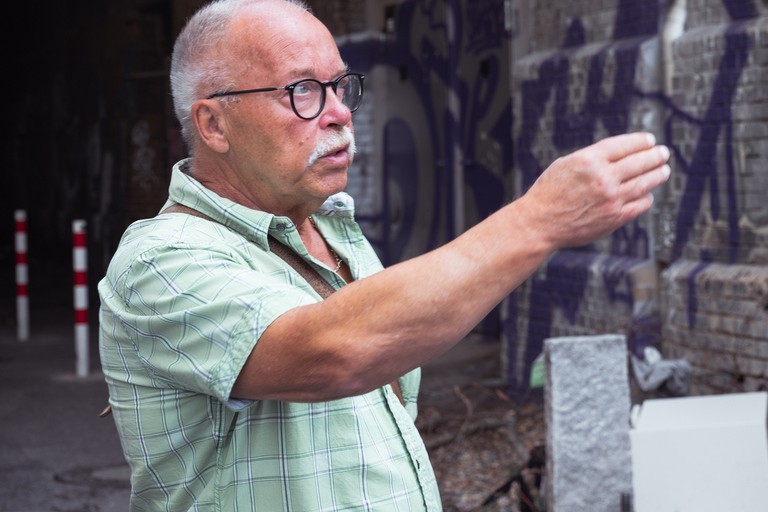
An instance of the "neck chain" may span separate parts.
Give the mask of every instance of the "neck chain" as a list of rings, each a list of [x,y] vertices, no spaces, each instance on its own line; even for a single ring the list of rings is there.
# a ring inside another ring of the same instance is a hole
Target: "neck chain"
[[[341,268],[343,261],[329,244],[326,241],[326,245],[335,259],[336,263],[336,268],[332,272],[338,272]],[[319,229],[316,224],[313,218],[309,216],[309,220],[313,227],[319,231]]]

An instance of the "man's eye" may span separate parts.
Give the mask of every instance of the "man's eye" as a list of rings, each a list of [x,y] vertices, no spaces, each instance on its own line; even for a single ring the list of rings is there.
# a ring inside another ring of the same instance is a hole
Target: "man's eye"
[[[312,93],[314,89],[312,82],[303,82],[305,83],[300,83],[295,86],[293,91],[295,95],[307,95]]]

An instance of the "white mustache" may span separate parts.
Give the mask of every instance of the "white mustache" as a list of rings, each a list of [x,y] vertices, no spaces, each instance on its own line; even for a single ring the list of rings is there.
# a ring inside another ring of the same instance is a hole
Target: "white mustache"
[[[350,158],[355,154],[355,145],[354,136],[349,126],[345,126],[339,131],[330,132],[327,137],[319,142],[308,160],[307,167],[312,166],[319,158],[338,148],[349,145],[347,150]]]

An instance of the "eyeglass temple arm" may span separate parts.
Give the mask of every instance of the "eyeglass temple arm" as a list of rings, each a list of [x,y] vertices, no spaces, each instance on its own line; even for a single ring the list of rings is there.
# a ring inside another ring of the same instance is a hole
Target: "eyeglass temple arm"
[[[263,88],[259,89],[243,90],[238,91],[220,92],[215,93],[207,97],[207,99],[212,99],[218,97],[231,95],[251,93],[266,92],[279,90],[285,88]]]

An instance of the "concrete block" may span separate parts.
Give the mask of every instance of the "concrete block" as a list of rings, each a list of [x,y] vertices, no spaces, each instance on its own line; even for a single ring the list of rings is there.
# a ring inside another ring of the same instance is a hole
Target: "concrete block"
[[[698,512],[710,510],[719,510],[731,512],[764,512],[768,507],[768,442],[766,434],[766,416],[768,412],[768,392],[727,395],[646,400],[637,413],[633,413],[634,427],[630,432],[631,442],[635,512]]]
[[[545,406],[547,433],[547,465],[549,477],[548,510],[552,512],[586,511],[595,512],[621,511],[622,494],[631,492],[631,464],[628,427],[630,404],[626,338],[621,335],[552,338],[545,340]]]

